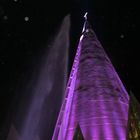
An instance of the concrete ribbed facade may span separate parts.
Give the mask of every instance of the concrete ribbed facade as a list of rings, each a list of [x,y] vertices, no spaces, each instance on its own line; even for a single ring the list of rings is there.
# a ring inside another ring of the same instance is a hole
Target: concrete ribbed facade
[[[67,87],[66,92],[66,96],[63,103],[53,136],[52,140],[73,140],[73,138],[77,125],[79,125],[81,129],[83,136],[85,140],[126,140],[128,116],[129,101],[129,97],[120,79],[107,55],[92,29],[85,25],[84,31],[80,39],[77,52],[70,77]]]

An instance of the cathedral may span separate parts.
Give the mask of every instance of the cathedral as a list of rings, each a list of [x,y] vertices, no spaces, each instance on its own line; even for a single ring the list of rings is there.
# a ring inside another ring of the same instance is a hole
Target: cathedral
[[[129,95],[124,86],[112,63],[98,39],[89,22],[87,18],[87,12],[85,15],[85,20],[83,28],[77,49],[75,57],[66,89],[65,93],[65,97],[59,113],[52,139],[53,140],[125,140],[129,139],[132,140],[140,140],[140,117],[139,119],[140,113],[136,110],[140,110],[140,108],[138,109],[139,104],[134,98],[134,97]]]

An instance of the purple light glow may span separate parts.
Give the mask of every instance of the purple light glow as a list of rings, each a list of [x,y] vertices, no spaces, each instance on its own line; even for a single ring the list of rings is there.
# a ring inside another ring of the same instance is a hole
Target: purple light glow
[[[88,29],[89,32],[83,33],[85,34],[81,36],[80,41],[78,48],[76,60],[75,70],[72,78],[74,78],[69,86],[69,91],[66,105],[65,106],[64,114],[61,119],[62,119],[62,123],[56,126],[56,130],[59,126],[60,131],[54,132],[54,136],[52,140],[73,140],[73,138],[77,124],[79,124],[84,138],[86,140],[126,140],[126,136],[128,116],[128,109],[129,97],[119,77],[101,45],[93,31],[91,33]],[[60,132],[63,136],[61,138]],[[58,119],[60,119],[60,115]],[[62,126],[65,125],[65,127]]]
[[[32,65],[28,68],[31,68],[26,76],[26,77],[31,74],[28,79],[26,84],[23,77],[24,82],[20,82],[25,84],[21,89],[16,91],[15,98],[11,104],[12,106],[6,121],[4,128],[4,133],[0,136],[1,140],[48,140],[52,139],[53,131],[61,105],[64,98],[67,77],[68,59],[69,36],[70,22],[70,15],[67,15],[63,20],[54,36],[51,36],[51,40],[48,44],[44,44],[44,47],[41,47],[39,53],[36,53],[35,59],[33,59],[34,63],[28,63]],[[21,86],[17,86],[17,90]],[[4,135],[4,138],[1,137]],[[7,138],[5,138],[6,136],[7,134]]]
[[[69,116],[70,116],[70,112],[72,103],[73,96],[75,85],[76,79],[76,75],[79,61],[76,61],[79,59],[81,46],[79,42],[79,46],[77,50],[77,51],[73,65],[72,70],[70,76],[70,78],[67,85],[66,94],[63,104],[61,108],[61,111],[58,118],[55,129],[54,134],[52,140],[61,140],[65,139],[66,134],[67,132],[65,131],[67,131]],[[62,122],[60,123],[59,124],[60,120],[62,120]],[[61,128],[60,126],[61,125]]]

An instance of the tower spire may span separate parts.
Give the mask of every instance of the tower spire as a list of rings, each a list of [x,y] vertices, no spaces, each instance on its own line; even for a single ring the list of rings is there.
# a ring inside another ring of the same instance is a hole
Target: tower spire
[[[82,135],[84,140],[94,140],[92,139],[99,140],[126,140],[126,136],[128,117],[129,97],[127,92],[106,53],[93,30],[88,20],[87,15],[87,11],[84,16],[85,20],[81,37],[78,46],[76,54],[72,68],[70,76],[66,90],[66,96],[62,105],[52,140],[73,140],[76,129],[78,124],[81,130]]]

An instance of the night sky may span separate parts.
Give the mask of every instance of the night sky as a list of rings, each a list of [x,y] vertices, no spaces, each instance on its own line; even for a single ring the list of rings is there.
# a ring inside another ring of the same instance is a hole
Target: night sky
[[[10,108],[13,99],[17,96],[17,91],[22,89],[26,84],[29,80],[32,73],[44,49],[48,49],[46,44],[50,41],[57,30],[64,17],[69,13],[71,17],[70,42],[69,59],[69,71],[70,71],[73,60],[81,32],[84,20],[83,21],[83,16],[86,11],[90,12],[89,13],[89,20],[97,36],[104,48],[107,53],[126,88],[128,92],[132,91],[140,102],[139,83],[140,71],[139,67],[140,63],[139,45],[138,36],[139,36],[138,29],[138,13],[137,3],[133,1],[112,1],[92,0],[86,1],[88,0],[69,0],[64,2],[60,0],[59,1],[51,0],[52,1],[44,0],[41,1],[37,0],[0,0],[0,82],[1,80],[0,89],[0,119],[2,123],[10,110]]]

